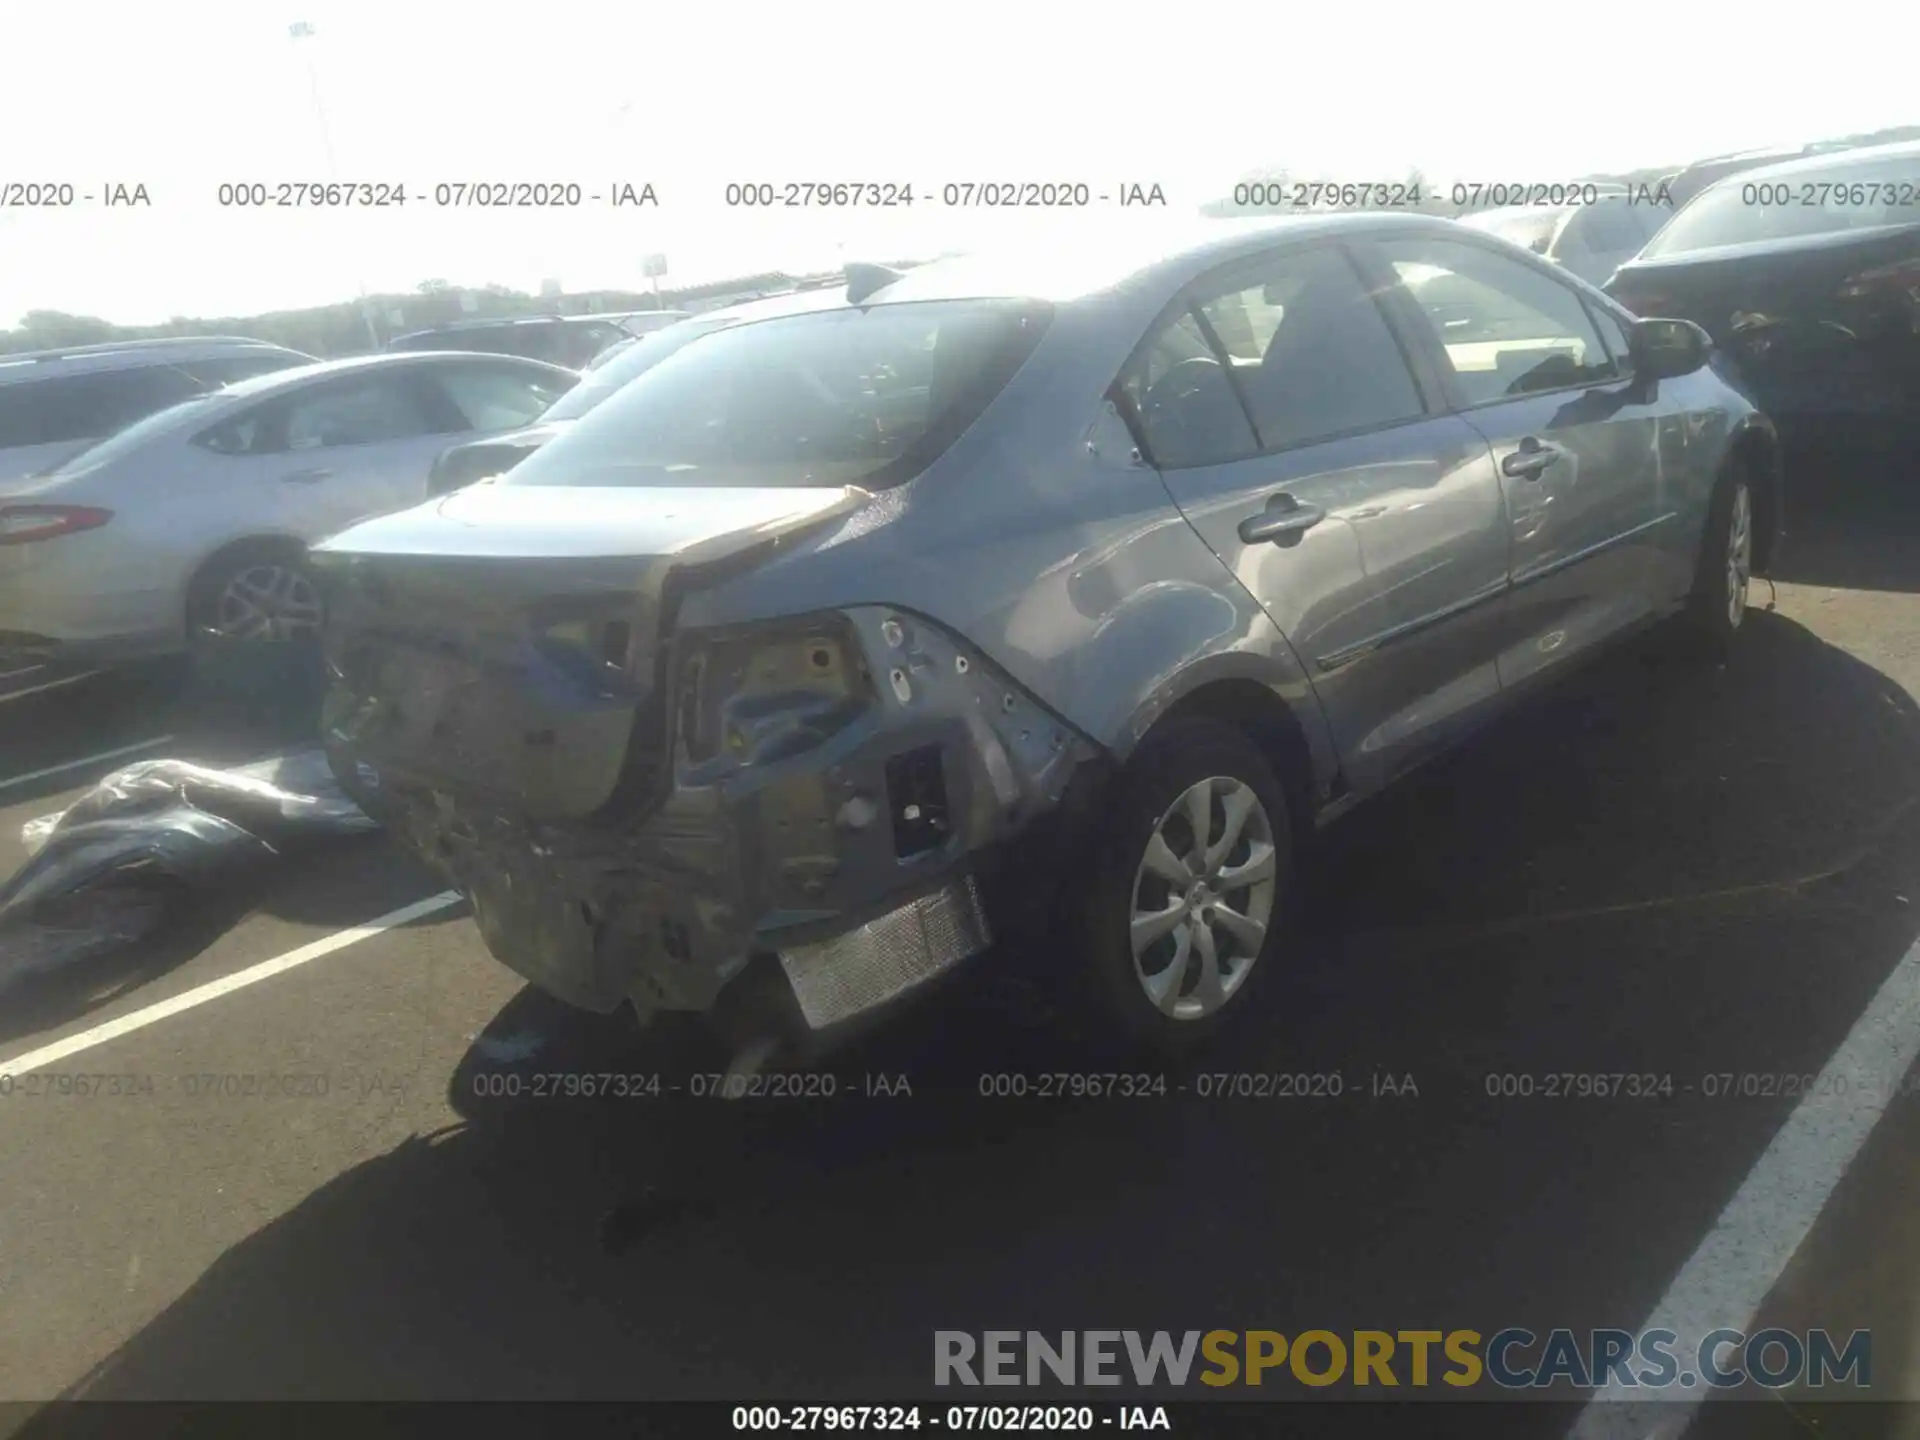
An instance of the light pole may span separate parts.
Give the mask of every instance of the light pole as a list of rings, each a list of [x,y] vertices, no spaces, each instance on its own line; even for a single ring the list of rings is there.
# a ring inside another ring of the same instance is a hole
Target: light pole
[[[300,43],[314,38],[316,28],[306,20],[289,23],[288,33],[299,52],[308,77],[311,96],[330,182],[338,182],[339,172],[317,74],[309,48]],[[368,335],[371,349],[378,351],[381,347],[379,335],[373,319],[363,273],[358,281],[360,310]]]

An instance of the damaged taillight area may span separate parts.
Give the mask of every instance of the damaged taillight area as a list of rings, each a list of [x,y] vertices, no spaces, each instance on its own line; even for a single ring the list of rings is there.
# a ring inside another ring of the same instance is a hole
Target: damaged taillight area
[[[629,714],[628,763],[658,778],[651,788],[622,790],[592,814],[538,816],[491,799],[477,783],[442,784],[423,767],[383,775],[382,800],[394,831],[470,895],[486,944],[502,962],[565,1000],[594,1008],[709,1009],[755,957],[779,957],[807,1027],[832,1025],[944,970],[985,943],[984,922],[950,935],[927,928],[972,888],[982,854],[1058,805],[1075,770],[1098,750],[986,657],[933,621],[877,605],[770,620],[734,629],[669,633],[653,660],[605,614],[537,632],[573,655],[568,707],[550,713],[554,783],[571,761],[591,772],[581,795],[605,784],[606,761],[554,716],[593,714],[585,697],[596,682],[610,698],[625,683],[651,696]],[[526,716],[508,706],[497,728],[516,735]],[[650,687],[628,672],[637,667],[658,677]]]
[[[19,545],[49,540],[103,526],[113,518],[113,511],[97,507],[50,504],[0,504],[0,545]]]
[[[713,780],[741,767],[776,763],[818,748],[870,710],[876,701],[872,680],[853,629],[837,614],[792,626],[696,639],[684,645],[679,666],[677,714],[681,757],[697,781]]]
[[[373,556],[322,564],[329,614],[324,647],[334,679],[322,718],[327,744],[394,783],[442,791],[482,809],[519,820],[546,822],[586,819],[626,794],[657,790],[660,777],[657,629],[647,587],[630,562],[560,566],[467,559],[396,563]]]

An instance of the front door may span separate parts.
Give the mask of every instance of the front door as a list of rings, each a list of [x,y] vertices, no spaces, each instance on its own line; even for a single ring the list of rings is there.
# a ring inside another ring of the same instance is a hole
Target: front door
[[[1418,333],[1431,350],[1455,405],[1492,448],[1510,522],[1508,618],[1511,628],[1499,661],[1502,683],[1511,686],[1573,657],[1595,642],[1649,615],[1664,598],[1657,395],[1636,383],[1623,356],[1612,355],[1579,293],[1546,268],[1471,241],[1418,236],[1373,242],[1370,250],[1402,286],[1395,303],[1419,314]]]

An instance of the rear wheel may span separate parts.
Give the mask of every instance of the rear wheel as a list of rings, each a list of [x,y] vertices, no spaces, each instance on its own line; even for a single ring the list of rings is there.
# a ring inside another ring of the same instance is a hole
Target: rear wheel
[[[317,705],[322,675],[319,641],[323,610],[319,589],[299,547],[265,542],[234,547],[209,561],[190,585],[187,609],[189,653],[197,691],[211,699],[242,702],[251,710],[269,710],[306,725]]]
[[[1173,718],[1151,733],[1117,780],[1109,827],[1097,850],[1080,917],[1080,950],[1087,991],[1096,1009],[1125,1041],[1164,1053],[1183,1052],[1248,1007],[1254,982],[1275,966],[1288,905],[1292,861],[1290,820],[1282,787],[1262,754],[1239,730],[1202,718]]]
[[[1736,467],[1722,478],[1711,499],[1692,591],[1686,604],[1685,623],[1697,649],[1711,658],[1725,658],[1746,617],[1754,544],[1754,511],[1752,490],[1744,472]]]
[[[316,635],[323,615],[319,593],[305,559],[291,550],[251,546],[215,560],[198,577],[189,607],[189,622],[197,637],[206,635],[224,644],[283,644]]]

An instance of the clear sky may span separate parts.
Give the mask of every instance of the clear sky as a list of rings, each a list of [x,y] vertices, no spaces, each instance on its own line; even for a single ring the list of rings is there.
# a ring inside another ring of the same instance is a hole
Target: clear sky
[[[700,0],[442,4],[437,0],[0,0],[0,181],[146,184],[149,210],[0,211],[0,325],[38,307],[133,324],[309,305],[438,278],[461,284],[642,287],[641,256],[664,252],[671,283],[967,247],[996,237],[1067,235],[1045,217],[1004,212],[748,212],[724,206],[728,180],[905,180],[933,192],[949,181],[1157,182],[1183,210],[1221,194],[1248,168],[1271,165],[1356,180],[1401,178],[1415,164],[1435,176],[1535,182],[1920,120],[1911,53],[1882,0],[1732,10],[1698,3],[1574,5],[1458,0],[1452,4],[1067,3],[1063,0],[724,4]],[[653,182],[660,208],[627,210],[280,212],[221,209],[221,182],[331,179],[401,182],[418,194],[443,181]],[[305,61],[317,77],[336,162],[330,175]],[[311,40],[289,38],[295,20],[314,26]]]

